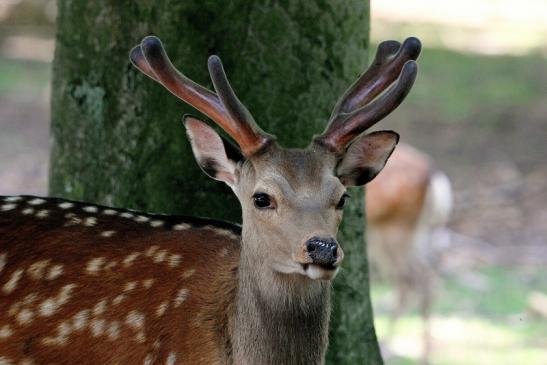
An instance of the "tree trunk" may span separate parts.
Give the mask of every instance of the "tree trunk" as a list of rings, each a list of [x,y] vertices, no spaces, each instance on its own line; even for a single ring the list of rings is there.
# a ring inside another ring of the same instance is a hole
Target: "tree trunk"
[[[368,0],[331,2],[320,0],[249,1],[237,0],[226,2],[187,0],[115,0],[79,1],[59,0],[57,43],[54,65],[50,195],[148,211],[206,216],[235,221],[242,219],[239,204],[228,188],[205,177],[194,161],[181,122],[183,113],[198,113],[179,101],[160,86],[135,70],[129,63],[127,52],[146,35],[153,34],[161,38],[175,65],[195,81],[210,87],[206,64],[207,57],[214,53],[221,57],[234,89],[264,130],[277,135],[282,146],[305,147],[313,135],[322,131],[336,99],[367,65],[369,11]],[[353,189],[339,237],[347,254],[341,273],[336,279],[328,364],[381,364],[381,360],[373,325],[369,294],[366,258],[363,241],[362,189]]]

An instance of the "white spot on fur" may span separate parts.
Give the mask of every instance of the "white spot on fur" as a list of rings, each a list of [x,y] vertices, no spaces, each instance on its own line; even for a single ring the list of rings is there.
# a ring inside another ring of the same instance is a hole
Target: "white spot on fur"
[[[104,209],[102,213],[105,215],[116,215],[118,212],[116,210],[110,209]]]
[[[5,204],[1,206],[0,205],[0,210],[5,211],[6,211],[12,210],[17,207],[17,204]]]
[[[9,337],[13,334],[13,331],[10,326],[7,324],[0,328],[0,340],[5,339]]]
[[[8,196],[10,197],[5,197],[4,200],[6,202],[17,202],[22,200],[23,198],[20,196]]]
[[[70,202],[63,202],[59,204],[58,203],[58,207],[65,210],[74,207],[74,204]]]
[[[43,210],[40,210],[34,215],[38,218],[44,218],[48,217],[49,213],[49,211],[45,209],[41,209]]]
[[[63,265],[58,264],[51,267],[46,277],[47,280],[53,280],[57,278],[62,275],[63,271]]]
[[[28,324],[33,321],[34,314],[33,312],[26,308],[24,308],[18,313],[16,317],[17,321],[20,325],[24,325]]]
[[[23,269],[19,269],[15,271],[14,271],[11,276],[8,282],[5,283],[2,289],[5,294],[9,294],[13,292],[17,287],[17,285],[24,271]]]
[[[28,200],[28,204],[33,205],[40,205],[46,203],[46,200],[40,198],[37,198],[33,199],[29,201]]]
[[[154,282],[154,279],[146,279],[142,281],[142,284],[145,288],[150,289]]]
[[[118,305],[124,300],[126,296],[123,294],[121,294],[117,296],[113,299],[113,305]]]
[[[35,301],[37,299],[37,295],[36,293],[32,293],[28,295],[27,295],[24,300],[24,304],[27,305],[32,305]]]
[[[135,221],[141,223],[146,222],[150,220],[151,219],[145,216],[140,215],[134,218]]]
[[[185,223],[179,223],[181,224],[174,225],[172,228],[175,230],[184,230],[189,229],[192,227],[189,224]]]
[[[188,289],[184,289],[184,288],[178,291],[176,296],[174,300],[174,304],[175,308],[180,306],[188,297],[189,293]]]
[[[127,283],[126,284],[123,290],[126,292],[128,292],[134,290],[137,286],[137,282],[135,281],[131,281]]]
[[[101,270],[101,266],[105,263],[105,258],[103,257],[97,257],[99,258],[94,258],[90,260],[87,264],[86,268],[86,272],[91,275],[97,275],[100,270]]]
[[[5,266],[7,259],[6,260],[7,256],[7,254],[6,253],[2,253],[1,255],[0,253],[0,272],[2,271]]]
[[[132,310],[127,314],[125,322],[130,328],[137,329],[143,328],[145,320],[145,316],[141,313],[135,310]]]
[[[95,305],[93,308],[93,315],[98,316],[106,312],[107,305],[107,301],[104,299],[102,299],[102,300],[95,304]]]
[[[46,268],[49,264],[50,260],[40,260],[36,262],[32,264],[31,264],[27,270],[27,274],[34,280],[38,280],[42,279],[43,276]]]
[[[82,210],[89,213],[96,213],[98,212],[98,208],[95,206],[85,206],[87,207],[83,207]]]
[[[103,237],[111,237],[117,232],[113,230],[106,230],[108,231],[104,231],[100,233],[100,236]]]
[[[191,277],[195,273],[195,269],[190,269],[188,270],[187,270],[183,273],[181,275],[181,279],[187,279]]]
[[[40,304],[39,311],[41,316],[46,317],[50,316],[56,311],[57,307],[56,301],[52,298],[49,298],[44,301]]]
[[[176,355],[174,352],[170,352],[168,356],[166,361],[166,365],[174,365],[176,361],[177,356]]]
[[[114,340],[118,338],[120,334],[120,324],[118,321],[114,321],[112,322],[111,322],[107,330],[107,334],[109,338],[109,339]]]
[[[35,210],[33,209],[35,208],[26,208],[24,209],[23,209],[21,213],[24,215],[29,215],[33,214]]]
[[[45,300],[40,304],[39,309],[39,313],[41,316],[46,317],[53,315],[60,307],[67,303],[71,295],[71,291],[77,286],[74,284],[69,284],[62,287],[59,293],[56,297],[52,297]]]
[[[141,254],[138,252],[131,252],[123,261],[123,263],[124,267],[128,267],[132,265],[135,260]]]
[[[84,225],[90,227],[94,226],[98,223],[97,218],[93,217],[88,217],[83,221]]]
[[[46,345],[54,345],[61,346],[66,344],[67,342],[67,336],[72,332],[72,328],[69,323],[65,322],[63,322],[58,326],[57,331],[57,336],[55,337],[47,337],[43,338],[42,343]]]
[[[173,268],[179,266],[181,261],[181,255],[177,254],[171,254],[173,255],[169,256],[168,261],[169,266]]]
[[[70,226],[77,225],[81,224],[82,220],[81,218],[77,217],[75,213],[68,213],[63,216],[69,220],[65,223],[65,226]]]
[[[153,361],[153,355],[151,354],[147,354],[144,360],[143,365],[152,365]],[[2,365],[1,363],[0,365]]]
[[[107,264],[104,266],[104,270],[110,270],[114,268],[116,265],[117,267],[117,261],[113,260],[114,261],[111,261]]]
[[[168,252],[167,250],[159,250],[154,256],[153,260],[155,263],[159,263],[163,262],[167,258]]]
[[[159,317],[163,316],[165,313],[168,307],[168,302],[161,302],[163,303],[159,304],[156,310],[156,316]]]
[[[239,237],[231,231],[229,230],[217,228],[214,229],[214,232],[218,234],[227,237],[231,239],[236,239]]]
[[[133,218],[134,216],[134,214],[129,212],[123,212],[119,214],[121,216],[119,217],[128,218]]]
[[[154,220],[150,222],[150,226],[153,227],[160,227],[164,225],[164,222],[160,220]]]
[[[150,247],[145,251],[145,255],[149,257],[152,257],[159,248],[159,246],[155,245],[154,245]]]
[[[80,330],[84,329],[87,325],[88,319],[89,321],[90,311],[88,310],[83,310],[79,312],[73,317],[73,325],[74,329],[79,330]]]
[[[104,319],[93,319],[90,323],[90,328],[92,333],[94,337],[98,337],[102,335],[105,331],[106,323]]]
[[[24,358],[18,365],[35,365],[34,361],[33,360],[28,358]]]

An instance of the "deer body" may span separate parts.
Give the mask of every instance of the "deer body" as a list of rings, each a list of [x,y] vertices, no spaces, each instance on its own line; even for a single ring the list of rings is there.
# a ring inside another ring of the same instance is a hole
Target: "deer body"
[[[148,37],[130,52],[131,60],[138,69],[214,120],[239,146],[234,147],[203,121],[186,116],[185,125],[196,161],[207,175],[228,185],[238,197],[243,211],[243,227],[211,220],[145,214],[56,199],[28,197],[2,197],[0,205],[0,364],[183,364],[255,365],[302,364],[323,364],[327,346],[331,283],[345,255],[335,238],[342,215],[347,187],[364,185],[379,173],[398,142],[398,134],[388,131],[362,133],[396,107],[408,93],[418,70],[414,61],[420,52],[420,41],[410,38],[402,44],[390,40],[380,45],[374,65],[358,79],[338,103],[325,131],[314,139],[306,149],[286,149],[277,144],[274,137],[262,131],[232,91],[219,58],[212,56],[208,64],[216,94],[190,80],[173,67],[158,38]],[[391,85],[390,90],[375,98]]]
[[[382,173],[372,182],[367,187],[366,201],[368,246],[369,257],[384,277],[393,282],[396,292],[397,300],[392,313],[391,323],[392,331],[396,320],[407,305],[411,294],[417,297],[424,324],[424,362],[427,363],[430,346],[429,321],[435,283],[437,276],[435,268],[434,239],[439,230],[443,229],[447,223],[452,203],[452,198],[450,182],[444,173],[439,170],[428,156],[409,145],[401,144],[393,154]]]

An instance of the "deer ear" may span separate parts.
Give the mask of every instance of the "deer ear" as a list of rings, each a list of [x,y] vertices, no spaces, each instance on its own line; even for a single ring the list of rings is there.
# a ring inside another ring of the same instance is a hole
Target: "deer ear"
[[[366,184],[379,174],[385,165],[388,159],[394,150],[399,140],[399,135],[392,131],[378,131],[359,137],[351,144],[342,160],[337,167],[337,175],[342,183],[346,186],[358,186]]]
[[[237,162],[243,158],[240,151],[229,142],[223,139],[215,130],[205,123],[191,116],[185,116],[184,121],[186,131],[190,141],[194,156],[200,167],[207,175],[216,180],[222,181],[233,188],[237,182],[236,171]]]

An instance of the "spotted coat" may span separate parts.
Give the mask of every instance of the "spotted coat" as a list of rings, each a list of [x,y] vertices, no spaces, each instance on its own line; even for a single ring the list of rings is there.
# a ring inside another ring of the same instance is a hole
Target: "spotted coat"
[[[58,199],[20,196],[16,197],[0,197],[0,365],[78,364],[221,364],[230,363],[222,349],[229,347],[226,325],[229,308],[234,296],[239,253],[240,227],[214,220],[147,214]],[[196,348],[209,349],[198,353],[191,350]]]

